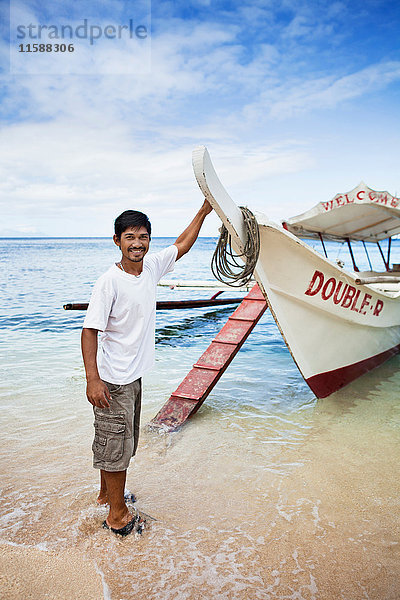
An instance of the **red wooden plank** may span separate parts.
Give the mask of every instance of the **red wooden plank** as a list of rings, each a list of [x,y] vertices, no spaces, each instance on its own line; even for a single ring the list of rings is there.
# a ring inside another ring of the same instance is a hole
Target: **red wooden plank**
[[[252,289],[229,319],[213,341],[159,412],[150,423],[150,427],[162,428],[171,431],[183,424],[189,417],[197,411],[231,362],[266,309],[267,305],[257,284]]]
[[[234,321],[228,318],[228,321],[217,335],[215,341],[223,343],[232,343],[236,344],[243,340],[247,336],[248,332],[248,322],[244,321]]]
[[[257,284],[253,286],[253,287],[246,296],[247,301],[248,300],[250,299],[255,300],[260,300],[264,302],[265,302],[265,298],[258,284]]]
[[[257,318],[260,310],[265,304],[265,300],[261,301],[257,300],[247,300],[247,296],[239,306],[234,312],[231,318],[241,320],[247,320],[252,321]]]
[[[212,368],[217,370],[221,369],[230,358],[235,351],[237,346],[236,344],[223,344],[213,341],[208,348],[200,358],[197,362],[195,366],[200,367]]]
[[[177,396],[194,400],[200,400],[215,378],[215,373],[210,370],[204,370],[192,368],[188,375],[184,379],[173,394],[173,398]]]
[[[197,411],[200,406],[198,402],[184,398],[182,398],[171,396],[170,400],[163,406],[162,421],[155,423],[153,419],[151,426],[155,425],[168,431],[172,431],[177,428],[193,414]]]

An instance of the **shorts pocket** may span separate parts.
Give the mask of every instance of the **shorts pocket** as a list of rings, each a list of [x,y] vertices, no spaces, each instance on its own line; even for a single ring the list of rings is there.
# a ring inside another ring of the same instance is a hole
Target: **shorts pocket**
[[[123,387],[123,385],[122,385],[107,383],[107,386],[111,394],[116,393],[118,393]]]
[[[97,417],[94,425],[95,427],[95,434],[92,449],[93,453],[97,459],[112,462],[118,461],[122,456],[124,451],[125,423],[122,415],[111,415],[106,418],[101,418]]]

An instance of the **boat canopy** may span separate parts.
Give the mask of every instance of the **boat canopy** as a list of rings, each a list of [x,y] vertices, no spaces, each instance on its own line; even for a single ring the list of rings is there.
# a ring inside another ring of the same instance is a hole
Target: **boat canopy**
[[[330,201],[318,203],[315,207],[302,214],[289,219],[283,222],[283,227],[298,237],[304,238],[317,239],[322,236],[326,239],[340,240],[347,239],[353,241],[376,242],[400,234],[400,198],[396,198],[386,191],[381,192],[372,190],[363,182],[346,194],[338,194]]]

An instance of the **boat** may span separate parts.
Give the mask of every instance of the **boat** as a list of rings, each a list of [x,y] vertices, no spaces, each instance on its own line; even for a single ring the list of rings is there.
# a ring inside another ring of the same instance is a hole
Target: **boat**
[[[400,351],[400,276],[399,265],[390,266],[391,239],[400,233],[400,200],[387,192],[376,192],[361,182],[355,189],[343,194],[337,194],[332,200],[321,202],[306,212],[277,224],[261,213],[254,213],[259,229],[259,255],[255,266],[254,275],[291,355],[304,379],[317,398],[327,397],[385,361]],[[206,147],[201,145],[193,151],[193,168],[200,189],[211,204],[231,236],[231,246],[238,255],[242,254],[247,240],[247,232],[242,210],[234,203],[217,176]],[[377,243],[384,261],[384,271],[358,271],[351,244],[356,241]],[[344,242],[348,245],[353,265],[352,270],[343,269],[343,264],[329,258],[326,251],[325,240]],[[304,240],[320,240],[323,252],[318,252]],[[385,257],[381,243],[386,239],[388,251]]]

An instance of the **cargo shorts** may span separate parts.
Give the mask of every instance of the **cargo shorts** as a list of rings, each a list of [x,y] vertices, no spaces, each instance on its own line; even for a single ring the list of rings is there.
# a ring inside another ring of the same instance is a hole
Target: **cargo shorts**
[[[139,438],[140,415],[141,409],[141,378],[131,383],[122,385],[112,384],[108,382],[104,382],[108,387],[111,397],[109,408],[103,408],[93,407],[95,420],[94,421],[95,434],[92,446],[93,456],[93,467],[101,470],[114,472],[127,470],[131,459],[135,455]]]

